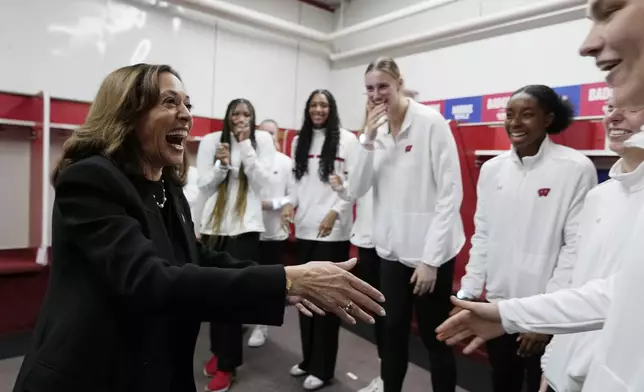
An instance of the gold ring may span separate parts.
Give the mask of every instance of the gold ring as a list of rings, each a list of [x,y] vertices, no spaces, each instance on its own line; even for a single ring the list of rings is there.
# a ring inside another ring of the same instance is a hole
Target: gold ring
[[[344,307],[343,308],[344,311],[348,313],[352,310],[354,305],[352,301],[349,301],[347,305]]]

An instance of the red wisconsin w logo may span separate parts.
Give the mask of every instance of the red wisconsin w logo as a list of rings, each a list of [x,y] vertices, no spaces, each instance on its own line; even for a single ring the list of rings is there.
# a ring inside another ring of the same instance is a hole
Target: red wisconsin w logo
[[[538,197],[547,197],[551,189],[549,188],[542,188],[538,190]]]
[[[412,145],[407,145],[405,148],[405,152],[410,152],[412,149]]]

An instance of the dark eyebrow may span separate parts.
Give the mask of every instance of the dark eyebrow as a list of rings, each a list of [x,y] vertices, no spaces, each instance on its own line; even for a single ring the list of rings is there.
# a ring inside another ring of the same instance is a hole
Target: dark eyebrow
[[[176,91],[171,89],[168,89],[163,91],[163,93],[166,93],[172,95],[176,97],[176,96],[180,95],[180,93]],[[190,96],[189,95],[185,95],[185,99],[188,100],[190,100]]]

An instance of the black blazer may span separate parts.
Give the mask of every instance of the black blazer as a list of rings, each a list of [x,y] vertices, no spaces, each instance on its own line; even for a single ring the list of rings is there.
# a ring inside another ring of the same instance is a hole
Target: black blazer
[[[176,223],[177,242],[183,246],[183,254],[189,255],[188,260],[176,260],[160,211],[153,202],[153,194],[144,192],[136,180],[127,176],[107,158],[94,156],[73,164],[62,172],[55,184],[56,196],[53,209],[51,276],[47,294],[33,336],[32,345],[24,361],[14,388],[15,392],[194,391],[193,360],[195,342],[202,321],[281,325],[285,308],[286,280],[283,266],[257,266],[252,262],[239,262],[226,254],[205,250],[196,241],[189,207],[181,188],[175,184],[167,184],[167,202],[172,204],[172,221]]]

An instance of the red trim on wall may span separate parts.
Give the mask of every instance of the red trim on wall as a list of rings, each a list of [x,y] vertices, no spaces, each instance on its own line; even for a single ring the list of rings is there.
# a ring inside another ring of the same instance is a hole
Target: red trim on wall
[[[329,5],[315,0],[298,0],[301,2],[312,6],[323,10],[331,12],[335,12],[335,9]]]
[[[38,97],[32,96],[9,93],[0,93],[0,118],[24,121],[36,121],[42,117],[42,106]]]

